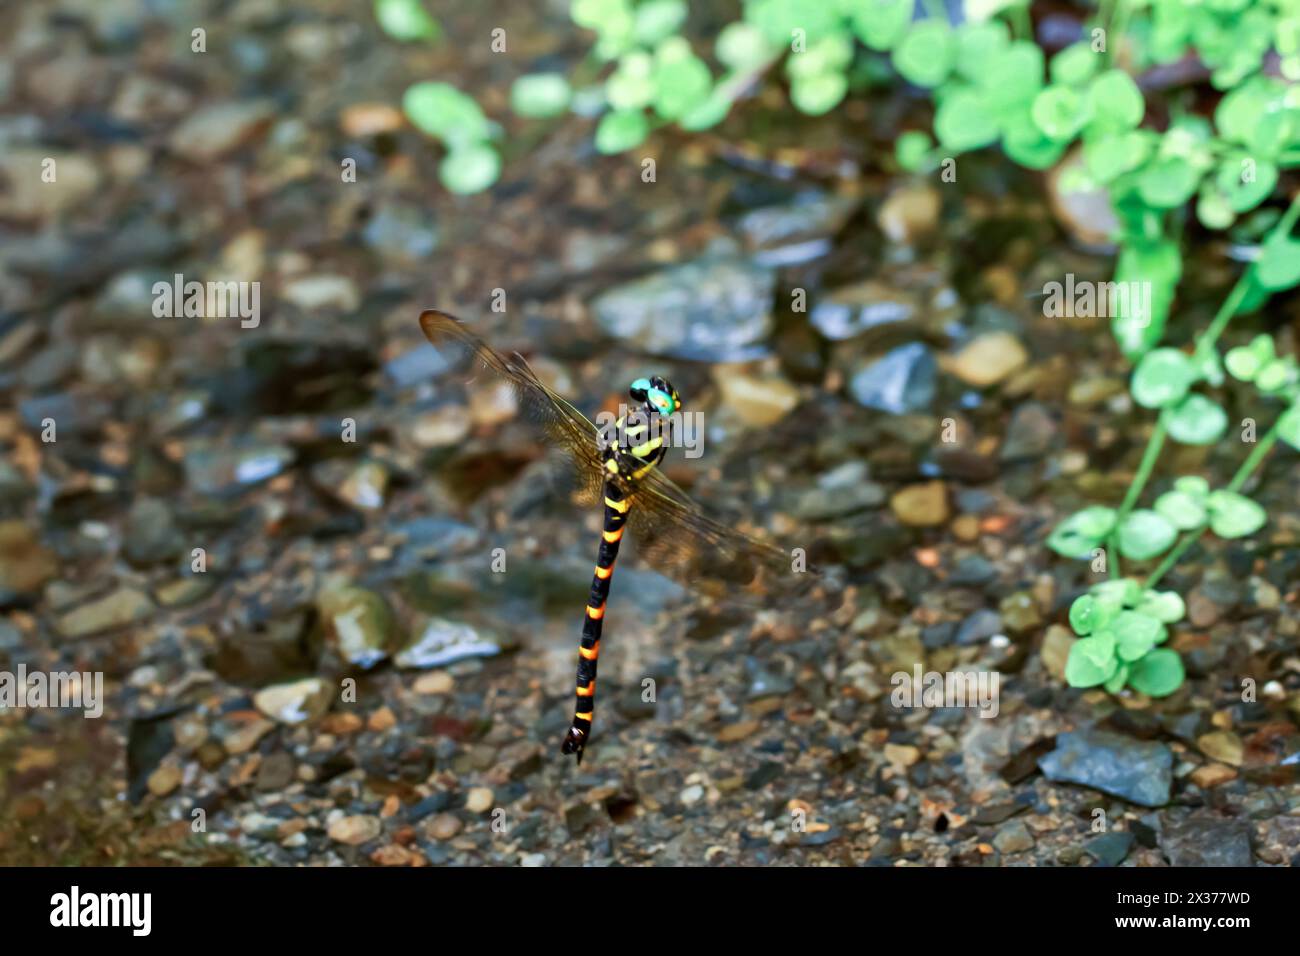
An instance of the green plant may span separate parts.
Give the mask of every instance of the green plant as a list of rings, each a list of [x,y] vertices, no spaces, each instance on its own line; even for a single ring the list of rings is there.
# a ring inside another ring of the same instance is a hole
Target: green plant
[[[1122,298],[1110,321],[1118,347],[1133,364],[1132,400],[1157,414],[1142,459],[1119,507],[1089,506],[1064,519],[1049,535],[1047,545],[1062,556],[1098,560],[1111,578],[1077,601],[1070,618],[1078,635],[1066,677],[1076,686],[1132,687],[1155,696],[1173,692],[1183,679],[1176,652],[1157,646],[1182,614],[1182,599],[1154,588],[1173,565],[1207,530],[1227,539],[1254,534],[1268,517],[1241,490],[1279,440],[1300,450],[1300,377],[1294,357],[1280,357],[1268,335],[1220,354],[1218,342],[1234,317],[1259,309],[1271,295],[1300,285],[1300,241],[1293,237],[1300,199],[1281,215],[1265,205],[1278,193],[1283,173],[1300,161],[1300,57],[1300,0],[1101,0],[1077,42],[1047,57],[1034,40],[1027,0],[965,0],[962,21],[954,26],[940,0],[900,0],[742,0],[742,17],[699,48],[681,33],[689,16],[684,0],[571,0],[571,20],[595,36],[590,59],[605,76],[593,89],[572,91],[562,77],[522,78],[512,92],[512,107],[523,116],[555,116],[568,104],[600,116],[594,135],[598,151],[609,154],[635,149],[659,128],[672,124],[688,132],[714,127],[763,75],[779,69],[794,107],[805,114],[826,114],[852,93],[891,71],[935,101],[930,128],[902,130],[895,142],[895,160],[903,170],[927,174],[962,153],[997,146],[1018,165],[1044,171],[1077,151],[1078,161],[1060,167],[1062,189],[1106,189],[1119,224],[1114,282],[1149,289],[1143,306]],[[1162,346],[1183,269],[1180,235],[1190,214],[1211,231],[1231,230],[1236,243],[1256,246],[1256,255],[1190,351]],[[1224,440],[1230,419],[1214,393],[1230,378],[1253,386],[1260,400],[1283,408],[1225,488],[1214,490],[1199,476],[1181,476],[1148,507],[1138,507],[1167,441],[1203,446]],[[444,182],[459,192],[488,187],[496,177],[494,129],[469,98],[441,84],[419,84],[407,93],[406,111],[415,125],[443,141],[459,161]],[[1204,67],[1210,89],[1223,95],[1211,111],[1194,86],[1163,98],[1158,121],[1148,115],[1149,96],[1137,80],[1153,69],[1190,58]],[[1122,575],[1121,562],[1159,562],[1144,581]],[[1262,72],[1269,51],[1276,53],[1282,78]]]

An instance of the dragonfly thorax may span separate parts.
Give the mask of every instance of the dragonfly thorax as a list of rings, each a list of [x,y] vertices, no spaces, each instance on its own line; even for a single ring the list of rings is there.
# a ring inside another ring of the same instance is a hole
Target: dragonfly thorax
[[[661,415],[666,417],[677,411],[681,404],[679,395],[673,386],[664,377],[652,376],[638,379],[631,384],[629,393],[633,400],[641,403],[647,416]]]

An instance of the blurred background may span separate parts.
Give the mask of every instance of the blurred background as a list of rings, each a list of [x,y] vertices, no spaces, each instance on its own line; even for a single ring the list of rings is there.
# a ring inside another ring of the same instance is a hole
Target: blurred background
[[[1193,680],[1156,708],[1066,688],[1064,610],[1087,583],[1087,566],[1059,561],[1040,543],[1055,521],[1090,500],[1118,498],[1144,441],[1106,321],[1045,319],[1035,293],[1063,274],[1109,278],[1109,206],[1056,195],[1057,175],[1020,172],[995,153],[964,156],[955,182],[900,170],[893,146],[922,101],[908,88],[862,76],[854,97],[823,117],[793,111],[778,76],[751,84],[725,122],[697,133],[659,129],[629,153],[604,155],[581,92],[603,76],[565,2],[425,3],[429,23],[358,0],[26,0],[0,8],[0,668],[105,673],[103,718],[62,710],[0,710],[0,862],[12,864],[1031,864],[1288,862],[1299,841],[1292,724],[1271,710],[1233,739],[1267,756],[1253,773],[1195,751],[1245,660],[1278,679],[1297,666],[1260,649],[1298,633],[1296,607],[1281,600],[1295,556],[1273,573],[1228,554],[1195,552],[1176,575],[1191,594],[1192,626],[1176,637]],[[632,378],[663,373],[705,418],[705,455],[693,462],[672,451],[664,468],[713,515],[810,552],[828,580],[800,604],[720,602],[629,557],[616,575],[606,625],[595,739],[580,769],[558,753],[571,713],[574,652],[601,518],[556,490],[545,448],[501,391],[460,388],[419,333],[420,310],[454,312],[497,348],[522,351],[541,377],[588,414],[618,407]],[[891,674],[973,667],[1002,673],[1000,715],[892,708]],[[160,314],[156,284],[183,281],[257,283],[257,316]],[[1078,757],[1108,792],[1052,784],[1036,765],[1058,733],[1095,724]],[[574,78],[573,108],[538,119],[510,108],[516,79],[549,70]],[[1211,313],[1231,263],[1212,256],[1188,270],[1191,308]],[[738,6],[694,3],[682,33],[707,46]],[[1261,534],[1295,542],[1293,490],[1269,484],[1282,517]],[[1174,787],[1161,806],[1140,805],[1142,781],[1173,766]],[[436,90],[431,107],[403,98],[421,82],[449,83],[479,110]],[[461,125],[486,124],[467,148],[446,162]],[[1190,449],[1198,465],[1219,470],[1214,450]]]

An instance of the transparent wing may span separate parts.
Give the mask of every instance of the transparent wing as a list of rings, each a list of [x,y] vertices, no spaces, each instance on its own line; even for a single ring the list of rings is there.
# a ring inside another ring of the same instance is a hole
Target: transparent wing
[[[550,445],[558,449],[569,459],[579,495],[585,501],[596,500],[604,478],[597,427],[567,401],[545,385],[518,354],[508,357],[497,352],[470,331],[456,318],[437,310],[427,310],[420,315],[420,325],[426,337],[454,367],[475,379],[484,376],[509,385],[524,415],[542,430]]]

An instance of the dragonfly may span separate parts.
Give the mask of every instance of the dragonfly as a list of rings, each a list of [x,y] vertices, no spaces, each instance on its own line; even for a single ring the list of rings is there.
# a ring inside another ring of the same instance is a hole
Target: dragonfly
[[[795,562],[787,552],[712,518],[660,470],[683,400],[668,380],[656,374],[632,381],[628,393],[634,406],[602,429],[539,379],[520,354],[499,354],[452,315],[436,310],[425,310],[418,320],[425,336],[451,366],[475,378],[508,385],[525,417],[543,432],[549,445],[567,457],[579,500],[604,505],[604,521],[579,643],[574,714],[560,750],[575,755],[579,765],[591,736],[595,710],[597,667],[607,603],[622,538],[630,529],[640,553],[656,570],[680,578],[697,588],[705,579],[735,585],[751,584],[760,578],[815,571]]]

